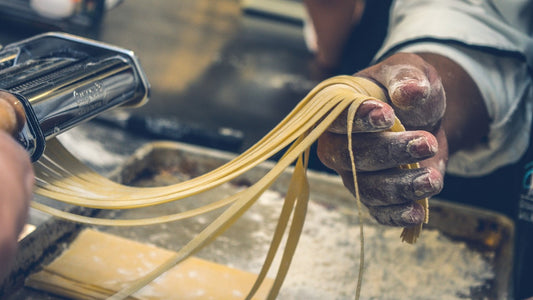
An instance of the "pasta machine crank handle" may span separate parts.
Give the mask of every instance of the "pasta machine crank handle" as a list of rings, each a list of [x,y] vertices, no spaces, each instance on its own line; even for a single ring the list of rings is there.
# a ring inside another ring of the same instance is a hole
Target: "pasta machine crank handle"
[[[0,91],[0,129],[14,136],[22,129],[26,121],[26,116],[24,108],[21,101],[13,95],[4,91]]]

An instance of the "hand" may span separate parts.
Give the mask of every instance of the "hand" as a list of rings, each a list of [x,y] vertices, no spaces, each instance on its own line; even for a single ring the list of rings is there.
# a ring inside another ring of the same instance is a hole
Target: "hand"
[[[443,177],[448,154],[447,141],[441,121],[445,113],[446,101],[443,85],[436,69],[417,55],[401,53],[392,56],[380,63],[355,74],[372,80],[382,86],[389,94],[389,104],[372,100],[365,101],[357,111],[353,129],[353,148],[357,170],[358,184],[362,202],[368,207],[371,215],[381,224],[406,227],[422,223],[424,218],[423,208],[413,201],[438,194],[443,186]],[[354,192],[353,180],[347,147],[346,128],[346,119],[345,115],[338,118],[326,133],[322,135],[318,142],[318,155],[323,163],[340,174],[346,187]],[[394,124],[395,115],[401,120],[407,131],[403,132],[383,132]],[[418,162],[422,168],[410,170],[397,168],[398,166]]]
[[[365,0],[331,0],[327,1],[319,0],[304,0],[305,7],[310,18],[314,35],[315,43],[312,47],[316,54],[314,67],[316,72],[321,72],[325,74],[332,74],[339,66],[344,46],[348,39],[352,30],[360,21],[364,11],[365,5]]]
[[[0,130],[0,229],[0,280],[6,275],[12,262],[16,251],[18,236],[22,230],[26,222],[29,203],[32,197],[32,192],[34,181],[34,176],[32,166],[28,154],[9,134],[4,131]]]

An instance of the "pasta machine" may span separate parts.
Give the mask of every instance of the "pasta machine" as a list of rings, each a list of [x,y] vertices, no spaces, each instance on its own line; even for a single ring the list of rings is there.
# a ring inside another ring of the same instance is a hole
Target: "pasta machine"
[[[120,106],[136,107],[142,105],[148,100],[150,87],[145,75],[135,55],[131,51],[96,41],[64,33],[45,33],[7,46],[0,50],[0,90],[15,96],[23,106],[26,119],[24,126],[16,135],[17,140],[25,147],[34,162],[42,155],[47,140],[105,111]]]

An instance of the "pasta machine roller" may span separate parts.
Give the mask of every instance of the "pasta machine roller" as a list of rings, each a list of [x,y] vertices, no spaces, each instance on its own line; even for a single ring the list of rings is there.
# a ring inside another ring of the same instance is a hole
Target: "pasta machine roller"
[[[16,97],[24,109],[26,121],[22,129],[14,135],[27,150],[34,162],[42,155],[47,140],[105,111],[119,106],[136,107],[142,105],[148,100],[150,87],[145,75],[135,55],[131,51],[96,41],[68,34],[51,32],[35,36],[19,42],[8,45],[0,50],[0,90]]]

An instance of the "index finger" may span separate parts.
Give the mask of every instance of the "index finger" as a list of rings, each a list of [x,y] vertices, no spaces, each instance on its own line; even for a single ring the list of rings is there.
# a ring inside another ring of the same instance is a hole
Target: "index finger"
[[[363,102],[358,108],[353,121],[352,130],[353,133],[370,132],[378,132],[386,130],[393,126],[396,118],[393,109],[387,104],[381,101],[371,99]],[[347,133],[347,123],[348,109],[345,109],[335,120],[328,129],[332,133],[343,134]]]

